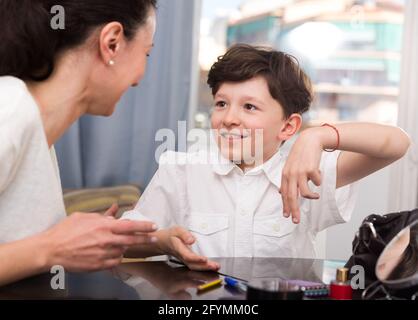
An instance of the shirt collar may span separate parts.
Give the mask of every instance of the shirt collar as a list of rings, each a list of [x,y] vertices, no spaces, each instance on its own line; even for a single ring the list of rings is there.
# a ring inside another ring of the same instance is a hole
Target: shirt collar
[[[258,175],[262,173],[265,174],[269,181],[274,184],[279,189],[281,185],[281,174],[286,156],[280,149],[268,161],[257,167],[252,169],[245,173],[245,175]],[[211,163],[213,171],[217,174],[223,176],[227,176],[235,169],[241,170],[238,166],[226,158],[219,152],[211,152]]]
[[[224,157],[219,150],[215,150],[217,151],[212,151],[210,154],[210,159],[212,168],[215,173],[219,175],[224,176],[228,175],[233,169],[238,167],[234,164],[234,163]]]
[[[281,183],[282,171],[285,161],[287,157],[281,150],[278,150],[274,156],[262,165],[262,169],[265,174],[271,183],[275,185],[278,189],[281,187]]]

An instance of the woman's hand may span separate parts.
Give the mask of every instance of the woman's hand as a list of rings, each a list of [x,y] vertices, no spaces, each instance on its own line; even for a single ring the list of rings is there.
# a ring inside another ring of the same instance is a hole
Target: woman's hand
[[[156,225],[151,222],[121,220],[117,220],[112,217],[118,209],[113,205],[105,215],[80,213],[75,213],[60,223],[40,235],[43,245],[43,252],[45,259],[45,264],[48,269],[54,265],[61,265],[67,270],[73,272],[91,271],[111,268],[116,266],[121,262],[124,253],[130,246],[148,244],[158,239],[149,234],[157,229]]]
[[[192,270],[199,271],[217,271],[220,267],[218,263],[211,261],[206,257],[198,255],[191,250],[190,247],[196,240],[190,232],[180,227],[176,226],[168,229],[159,231],[154,234],[158,237],[158,244],[163,252],[166,254],[172,255],[181,261]]]
[[[308,185],[308,181],[312,181],[316,186],[320,186],[321,182],[321,173],[319,168],[321,157],[323,150],[323,146],[319,137],[314,129],[306,129],[298,138],[294,144],[290,152],[287,160],[282,172],[282,176],[280,192],[282,197],[283,205],[283,215],[287,218],[291,216],[294,223],[300,223],[299,196],[309,199],[319,199],[319,195],[311,191]]]

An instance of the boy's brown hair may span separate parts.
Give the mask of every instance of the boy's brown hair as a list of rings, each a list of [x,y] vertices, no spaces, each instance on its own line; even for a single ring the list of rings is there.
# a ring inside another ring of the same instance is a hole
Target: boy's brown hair
[[[243,44],[239,44],[231,47],[223,56],[219,57],[217,62],[213,65],[209,73],[207,82],[212,90],[212,94],[215,95],[223,83],[230,82],[240,82],[248,80],[258,76],[264,77],[267,81],[270,93],[273,98],[280,103],[283,108],[286,119],[293,113],[302,114],[308,110],[313,99],[312,88],[311,82],[309,78],[300,67],[296,58],[285,53],[266,48],[252,46]]]

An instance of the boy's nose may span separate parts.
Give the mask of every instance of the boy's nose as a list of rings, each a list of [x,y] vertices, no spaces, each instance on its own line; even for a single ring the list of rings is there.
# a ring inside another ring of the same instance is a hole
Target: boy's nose
[[[232,108],[229,108],[225,115],[223,119],[223,122],[224,126],[228,127],[236,125],[240,125],[240,121],[238,112],[234,109],[236,108],[230,107]]]

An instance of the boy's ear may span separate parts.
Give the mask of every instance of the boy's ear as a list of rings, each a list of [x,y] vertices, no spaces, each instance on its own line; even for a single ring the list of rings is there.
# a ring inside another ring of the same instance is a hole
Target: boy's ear
[[[293,137],[300,129],[302,125],[302,116],[299,114],[293,114],[288,118],[286,119],[279,133],[278,138],[278,139],[282,141],[286,141]]]

